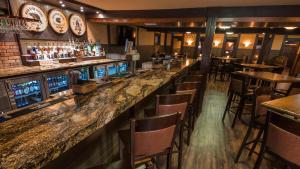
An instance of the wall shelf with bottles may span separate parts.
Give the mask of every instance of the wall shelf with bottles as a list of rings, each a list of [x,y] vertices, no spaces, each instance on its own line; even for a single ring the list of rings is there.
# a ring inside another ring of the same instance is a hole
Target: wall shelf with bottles
[[[61,63],[76,62],[88,60],[92,60],[101,59],[105,58],[105,52],[103,47],[102,49],[100,42],[80,42],[71,38],[69,41],[59,41],[37,40],[22,40],[20,41],[22,52],[22,60],[24,65],[29,66],[35,66],[49,64]]]

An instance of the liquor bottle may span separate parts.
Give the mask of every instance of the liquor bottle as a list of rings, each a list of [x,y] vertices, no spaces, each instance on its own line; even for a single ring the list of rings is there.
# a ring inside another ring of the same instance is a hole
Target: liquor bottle
[[[101,46],[100,41],[97,41],[95,44],[95,56],[99,57],[100,55]]]
[[[91,42],[87,44],[88,57],[89,56],[93,56],[92,53],[92,46],[91,45],[92,43]]]

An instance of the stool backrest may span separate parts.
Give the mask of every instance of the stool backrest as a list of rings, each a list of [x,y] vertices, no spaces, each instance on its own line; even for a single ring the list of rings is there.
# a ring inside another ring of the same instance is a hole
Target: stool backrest
[[[183,79],[184,82],[202,82],[202,81],[204,77],[201,75],[187,75],[189,76],[185,76]]]
[[[180,112],[181,114],[181,119],[182,121],[185,117],[189,101],[190,101],[191,95],[189,94],[170,94],[166,95],[157,95],[156,111],[157,115],[162,115],[169,114],[175,112]]]
[[[253,98],[254,104],[253,102],[254,114],[255,116],[259,115],[263,115],[267,113],[267,110],[261,106],[261,103],[271,100],[272,90],[270,87],[260,87],[256,89],[254,93],[254,100]]]
[[[174,144],[174,140],[176,131],[178,127],[180,120],[180,113],[174,113],[166,115],[158,116],[136,120],[132,119],[130,124],[131,128],[131,154],[134,156],[131,158],[137,159],[139,156],[150,157],[166,151],[171,151]]]
[[[192,104],[198,91],[199,91],[200,85],[200,83],[198,82],[184,82],[186,83],[182,83],[176,84],[176,94],[189,94],[191,95],[189,103]]]
[[[230,84],[229,89],[230,92],[234,92],[235,94],[242,95],[246,93],[247,92],[248,82],[247,78],[241,75],[235,74],[231,74],[231,80]]]
[[[298,121],[279,115],[275,114],[271,114],[271,116],[268,130],[267,135],[267,140],[266,145],[269,151],[273,152],[274,153],[282,158],[287,161],[298,166],[300,166],[300,154],[299,156],[300,148],[300,121]]]
[[[300,83],[292,83],[289,89],[288,90],[287,94],[289,95],[293,95],[300,94]]]

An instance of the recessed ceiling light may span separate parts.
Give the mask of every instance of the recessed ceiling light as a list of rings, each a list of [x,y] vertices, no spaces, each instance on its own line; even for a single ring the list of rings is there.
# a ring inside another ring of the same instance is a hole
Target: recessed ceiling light
[[[227,32],[225,33],[229,35],[234,34],[234,32]]]
[[[65,4],[61,4],[61,7],[65,7]]]
[[[149,26],[154,26],[158,24],[154,23],[144,23],[144,25]]]
[[[80,9],[83,9],[83,6],[81,6]]]
[[[97,11],[96,10],[96,14],[99,14],[101,12]]]
[[[186,34],[190,34],[192,32],[186,32]]]
[[[289,26],[291,27],[284,27],[285,29],[290,30],[296,29],[298,27]]]
[[[63,1],[59,1],[60,4],[63,4]]]
[[[228,26],[223,25],[218,27],[221,29],[228,29],[232,27]]]
[[[80,9],[81,12],[84,12],[84,9]]]

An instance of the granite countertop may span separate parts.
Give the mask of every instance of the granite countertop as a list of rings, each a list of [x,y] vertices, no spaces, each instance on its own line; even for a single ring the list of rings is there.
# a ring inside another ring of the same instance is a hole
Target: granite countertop
[[[122,61],[120,60],[104,59],[100,59],[98,60],[94,60],[77,62],[63,63],[59,63],[51,65],[39,66],[23,66],[14,68],[10,68],[0,69],[0,78],[5,78],[15,76],[30,74],[35,73],[40,73],[50,71],[79,67],[91,65],[103,64],[108,63]]]
[[[61,154],[69,149],[117,117],[125,111],[147,96],[195,63],[197,61],[190,60],[186,62],[182,62],[181,66],[173,68],[169,71],[162,69],[156,69],[137,76],[126,79],[109,87],[99,88],[91,94],[84,96],[79,96],[22,116],[0,123],[0,169],[21,168],[40,168],[44,166],[50,161],[57,158]]]

